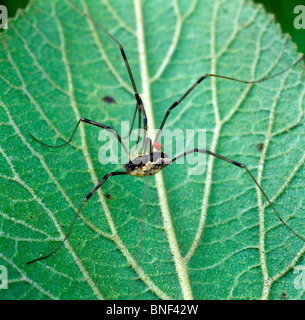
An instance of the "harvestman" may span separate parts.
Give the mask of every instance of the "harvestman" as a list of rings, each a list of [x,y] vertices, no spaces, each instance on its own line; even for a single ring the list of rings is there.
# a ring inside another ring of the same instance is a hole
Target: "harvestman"
[[[104,176],[98,184],[94,188],[84,199],[65,237],[56,249],[49,254],[26,263],[30,264],[36,261],[48,258],[59,250],[70,234],[76,220],[80,213],[83,206],[92,196],[106,181],[110,176],[129,175],[137,177],[142,177],[154,175],[178,159],[186,156],[192,153],[204,153],[225,161],[231,164],[244,169],[249,175],[266,199],[281,222],[294,234],[305,243],[305,239],[292,230],[281,217],[271,202],[254,177],[245,165],[205,149],[193,149],[186,152],[171,159],[165,153],[161,152],[161,146],[157,141],[168,117],[171,111],[179,105],[202,81],[208,77],[215,77],[240,82],[245,84],[262,82],[278,76],[305,59],[303,56],[290,66],[284,70],[272,76],[253,81],[244,81],[229,77],[212,74],[205,74],[196,81],[179,100],[175,101],[168,109],[161,124],[153,143],[147,136],[147,118],[144,106],[141,98],[137,90],[135,82],[123,47],[114,37],[70,0],[69,0],[74,7],[106,34],[118,45],[130,78],[137,104],[134,113],[130,134],[134,125],[135,119],[138,113],[138,133],[135,151],[139,144],[141,123],[143,118],[143,123],[144,129],[142,150],[138,156],[131,157],[121,137],[115,130],[108,126],[94,121],[83,118],[79,120],[69,140],[64,144],[57,146],[50,146],[40,141],[31,135],[32,138],[45,146],[55,148],[62,147],[70,143],[77,129],[82,122],[105,129],[113,134],[122,146],[127,155],[129,160],[124,166],[125,171],[119,172],[110,172]]]

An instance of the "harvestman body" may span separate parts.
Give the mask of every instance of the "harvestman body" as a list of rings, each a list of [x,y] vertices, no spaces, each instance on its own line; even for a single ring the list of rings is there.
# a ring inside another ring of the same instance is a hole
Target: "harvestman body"
[[[268,80],[278,76],[302,61],[304,57],[299,58],[295,63],[284,70],[272,76],[253,81],[245,81],[223,76],[211,74],[205,74],[196,81],[194,85],[189,88],[183,96],[169,107],[161,124],[153,143],[147,136],[147,116],[140,96],[137,90],[131,70],[123,46],[101,26],[72,2],[73,1],[69,0],[73,6],[105,33],[119,46],[133,89],[137,105],[134,114],[131,128],[129,135],[132,131],[137,113],[138,113],[138,125],[139,131],[136,146],[136,154],[138,148],[140,137],[140,130],[143,118],[144,133],[142,150],[138,156],[131,157],[122,139],[115,130],[108,126],[82,117],[78,122],[69,140],[61,146],[53,146],[47,145],[32,136],[38,142],[46,146],[55,148],[62,147],[70,143],[77,129],[81,122],[96,126],[106,130],[114,134],[114,135],[122,146],[127,155],[129,160],[124,166],[125,171],[119,172],[111,172],[105,175],[89,194],[85,197],[65,237],[54,251],[47,255],[28,262],[27,264],[50,257],[61,247],[70,234],[76,220],[80,213],[83,206],[92,196],[106,181],[109,177],[119,175],[128,175],[136,177],[142,177],[154,175],[178,159],[186,156],[192,153],[203,153],[208,154],[236,166],[244,169],[249,175],[266,199],[281,222],[293,233],[300,239],[305,242],[305,239],[292,230],[282,219],[267,196],[251,173],[245,165],[237,162],[205,149],[193,149],[182,154],[172,159],[167,155],[161,151],[161,146],[157,141],[168,117],[171,111],[181,103],[202,81],[208,77],[215,77],[245,83],[256,83]]]

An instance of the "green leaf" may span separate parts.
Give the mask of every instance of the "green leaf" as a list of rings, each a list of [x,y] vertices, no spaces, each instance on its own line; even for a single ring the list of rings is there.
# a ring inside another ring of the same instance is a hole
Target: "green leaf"
[[[284,292],[287,299],[304,298],[304,291],[294,287],[294,267],[304,265],[304,243],[292,234],[277,218],[245,170],[209,156],[204,175],[188,175],[189,164],[173,164],[155,176],[143,179],[126,176],[111,177],[83,208],[82,213],[64,246],[53,257],[28,265],[24,263],[51,252],[65,235],[83,199],[107,172],[123,169],[118,165],[102,165],[98,160],[98,151],[105,142],[98,140],[99,129],[82,123],[71,145],[58,149],[46,148],[32,139],[30,133],[48,144],[58,145],[68,140],[80,116],[120,129],[121,121],[131,121],[135,105],[131,84],[117,45],[91,22],[74,9],[68,1],[50,1],[34,0],[26,11],[9,23],[9,29],[1,35],[0,62],[0,185],[0,264],[8,269],[9,289],[0,289],[0,299],[180,299],[184,298],[209,299],[279,299]],[[294,45],[261,7],[248,1],[173,0],[165,3],[160,1],[76,0],[74,1],[123,44],[148,115],[150,129],[159,126],[168,107],[182,95],[204,73],[213,73],[248,80],[270,76],[286,68],[299,58]],[[207,129],[207,148],[233,160],[246,164],[272,201],[283,219],[300,235],[305,236],[304,201],[304,174],[305,146],[304,131],[305,75],[301,63],[281,76],[265,82],[248,85],[222,79],[207,78],[170,114],[166,129]],[[102,99],[106,96],[113,97],[117,103],[109,105]],[[263,150],[256,147],[263,142]]]

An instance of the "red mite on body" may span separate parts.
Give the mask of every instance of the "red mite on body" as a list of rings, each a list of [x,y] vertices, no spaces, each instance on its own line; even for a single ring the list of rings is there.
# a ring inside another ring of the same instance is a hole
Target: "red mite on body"
[[[160,143],[156,142],[155,141],[153,145],[155,149],[160,150],[162,149],[162,145]]]

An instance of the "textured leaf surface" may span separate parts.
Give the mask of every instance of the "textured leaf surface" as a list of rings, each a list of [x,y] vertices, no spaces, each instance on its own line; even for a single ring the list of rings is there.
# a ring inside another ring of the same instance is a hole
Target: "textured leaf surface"
[[[173,164],[159,174],[146,180],[129,177],[112,177],[86,205],[65,246],[51,258],[26,267],[25,262],[51,251],[64,236],[83,198],[107,172],[119,169],[117,165],[100,165],[97,152],[104,142],[98,140],[99,129],[82,124],[71,145],[61,149],[48,149],[30,139],[29,132],[49,144],[59,144],[68,139],[78,119],[82,116],[120,129],[120,120],[131,120],[135,104],[129,80],[117,46],[89,21],[75,11],[67,1],[44,1],[34,0],[26,12],[20,13],[16,20],[10,22],[9,30],[1,34],[0,70],[0,263],[8,268],[9,290],[0,290],[0,299],[11,299],[167,299],[195,298],[200,299],[278,299],[285,291],[287,299],[304,298],[304,292],[294,287],[294,266],[303,265],[304,244],[283,226],[257,190],[245,171],[217,159],[207,157],[207,171],[201,176],[188,176],[188,165]],[[207,72],[250,80],[274,74],[291,64],[299,57],[294,46],[262,8],[247,1],[146,1],[74,0],[123,44],[148,113],[150,128],[157,127],[161,122],[167,108],[176,100],[202,75]],[[166,128],[207,129],[207,145],[209,149],[247,165],[272,200],[285,221],[304,237],[304,180],[305,140],[304,133],[305,75],[301,64],[280,77],[255,85],[248,85],[217,79],[206,79],[170,116]],[[114,97],[116,104],[108,104],[102,99],[106,96]],[[256,147],[263,142],[262,152]]]

